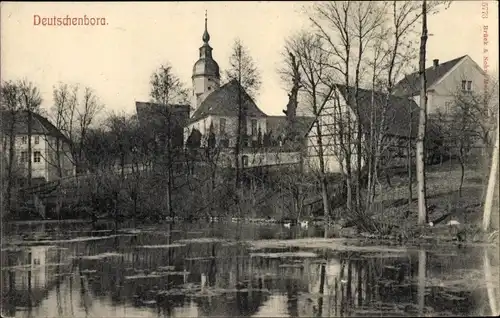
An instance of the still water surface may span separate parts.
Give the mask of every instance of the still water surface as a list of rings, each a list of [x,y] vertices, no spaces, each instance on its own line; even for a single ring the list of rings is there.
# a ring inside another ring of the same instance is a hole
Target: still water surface
[[[277,317],[396,316],[450,316],[491,315],[499,309],[499,251],[480,248],[456,248],[410,249],[404,252],[335,250],[322,248],[274,247],[266,247],[266,239],[285,239],[321,235],[312,228],[305,230],[283,228],[278,225],[230,224],[161,225],[128,232],[93,231],[85,224],[47,225],[11,225],[4,228],[1,257],[2,267],[2,316],[15,317]],[[247,240],[260,240],[257,247]],[[15,245],[3,242],[18,241]]]

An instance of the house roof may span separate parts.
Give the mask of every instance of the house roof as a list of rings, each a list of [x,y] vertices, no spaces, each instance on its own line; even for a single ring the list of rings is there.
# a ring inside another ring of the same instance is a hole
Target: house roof
[[[394,86],[393,91],[394,95],[403,96],[403,95],[410,96],[414,96],[420,93],[420,79],[419,72],[416,72],[408,75]],[[466,55],[459,57],[454,59],[440,64],[437,67],[433,66],[430,67],[425,70],[426,79],[427,83],[427,87],[430,87],[438,81],[463,59],[468,56]]]
[[[12,121],[14,121],[14,130],[16,134],[21,135],[28,134],[28,111],[18,111],[14,113],[9,111],[3,110],[0,113],[0,120],[3,133],[9,133]],[[67,137],[63,135],[61,131],[55,126],[45,117],[37,113],[32,112],[31,123],[31,131],[32,135],[43,135],[57,137],[64,139],[68,141]]]
[[[395,136],[408,137],[411,131],[411,137],[416,137],[418,125],[419,107],[411,98],[389,95],[389,99],[386,111],[387,134]],[[369,90],[358,88],[358,107],[360,107],[360,120],[365,130],[370,129],[371,115],[373,110],[375,114],[374,121],[380,123],[382,111],[385,107],[386,103],[387,94],[383,92]],[[345,85],[337,85],[338,90],[347,101],[347,90]],[[349,90],[352,102],[355,98],[355,90],[352,86]],[[372,92],[373,94],[373,108],[372,105]],[[353,110],[353,105],[350,105]]]
[[[278,136],[282,136],[286,135],[289,125],[288,118],[285,116],[268,116],[266,119],[267,131],[270,132],[273,138],[277,138]],[[301,116],[296,117],[295,126],[296,132],[301,136],[305,136],[307,133],[315,118],[313,117]]]
[[[143,125],[159,124],[164,125],[165,121],[164,116],[166,113],[167,106],[156,103],[148,102],[142,102],[136,101],[136,110],[139,122]],[[172,119],[179,125],[184,126],[189,116],[190,109],[190,105],[176,104],[171,104],[167,107],[173,111],[172,114],[174,115]]]
[[[190,121],[191,123],[197,121],[210,115],[226,116],[231,117],[238,116],[238,103],[239,85],[236,80],[232,80],[214,91],[209,95],[205,99],[194,113]],[[263,111],[259,109],[253,100],[243,88],[242,91],[243,106],[247,111],[247,116],[252,117],[268,117]]]

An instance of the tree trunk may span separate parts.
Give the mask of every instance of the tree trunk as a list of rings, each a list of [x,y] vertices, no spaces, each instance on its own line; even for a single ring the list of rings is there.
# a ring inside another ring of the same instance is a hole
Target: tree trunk
[[[375,151],[374,145],[375,127],[375,116],[374,112],[375,110],[374,106],[375,78],[375,69],[373,70],[372,85],[371,99],[370,120],[370,127],[368,147],[369,147],[369,151],[367,155],[367,169],[368,173],[367,180],[367,186],[366,207],[368,210],[372,206],[374,199],[374,195],[372,198],[372,184],[374,180],[373,175],[373,167]]]
[[[325,221],[328,225],[329,221],[329,212],[330,210],[328,198],[328,183],[326,177],[325,169],[324,154],[323,143],[322,138],[322,134],[319,122],[317,122],[316,125],[317,140],[318,148],[318,155],[320,167],[320,172],[319,170],[320,176],[321,190],[323,205],[324,215]],[[327,234],[325,230],[325,238]]]
[[[484,206],[483,226],[483,230],[487,231],[490,225],[491,214],[496,183],[496,179],[498,171],[499,151],[499,142],[500,124],[497,126],[496,140],[493,151],[491,166],[488,185],[486,195]]]
[[[15,140],[16,136],[15,131],[15,114],[12,114],[12,122],[9,133],[9,155],[8,170],[8,174],[6,200],[6,212],[10,214],[12,199],[12,193],[14,185],[14,175],[15,149]]]
[[[359,214],[361,212],[360,208],[361,202],[361,175],[362,141],[362,133],[361,118],[359,106],[358,102],[359,100],[359,94],[358,90],[360,82],[360,67],[362,58],[363,50],[363,46],[362,35],[360,32],[359,36],[358,57],[355,72],[355,103],[356,125],[356,185],[355,189],[356,195],[355,199],[356,201],[356,208]]]
[[[412,154],[411,137],[408,140],[407,151],[407,155],[408,175],[408,208],[410,212],[412,210],[411,209],[413,201],[412,193],[413,189],[413,184],[412,180],[413,176],[412,173],[412,166],[413,158]],[[411,135],[411,129],[410,131],[410,137]]]
[[[425,164],[424,160],[425,156],[424,151],[425,151],[424,147],[426,128],[427,106],[425,67],[426,48],[427,36],[427,15],[426,0],[424,0],[422,10],[423,19],[420,49],[420,54],[419,69],[421,85],[420,98],[420,108],[418,129],[416,162],[417,168],[418,196],[418,224],[421,225],[427,223],[426,191],[425,176]]]
[[[424,314],[423,310],[425,305],[425,297],[426,281],[427,259],[427,252],[424,250],[420,250],[418,256],[419,254],[418,269],[418,311],[420,316],[423,316]]]
[[[463,146],[460,146],[459,155],[459,159],[461,171],[461,174],[459,188],[459,197],[462,197],[462,191],[464,180],[465,170],[464,155]]]
[[[174,222],[175,214],[172,207],[172,203],[173,173],[172,150],[172,142],[171,119],[171,112],[167,108],[167,136],[166,140],[167,144],[166,162],[167,168],[167,207],[168,215],[172,218],[172,222]],[[166,105],[168,104],[164,103]]]
[[[125,160],[123,152],[122,151],[122,155],[120,157],[120,171],[122,183],[125,178],[125,173],[124,169],[125,164]]]
[[[347,124],[348,130],[346,136],[347,136],[346,155],[346,174],[347,196],[347,207],[348,211],[352,211],[352,165],[352,160],[351,154],[352,156],[351,147],[352,146],[351,137],[352,130],[350,116],[348,113],[347,118]]]
[[[235,150],[235,154],[236,184],[236,189],[240,189],[241,184],[240,177],[241,179],[240,172],[240,166],[239,155],[241,150],[243,125],[245,126],[243,122],[243,111],[241,85],[241,51],[238,51],[239,54],[238,59],[238,115],[237,132]]]
[[[481,173],[483,177],[482,187],[481,198],[481,202],[485,202],[488,184],[489,166],[489,157],[490,159],[489,150],[489,146],[486,142],[484,145],[482,157],[482,162]]]
[[[27,139],[28,145],[28,156],[27,154],[28,160],[28,177],[27,175],[28,181],[28,187],[32,187],[32,154],[32,142],[31,138],[32,134],[32,111],[28,108],[31,106],[27,105],[28,109],[27,108],[28,114],[28,121],[27,125],[28,133]]]

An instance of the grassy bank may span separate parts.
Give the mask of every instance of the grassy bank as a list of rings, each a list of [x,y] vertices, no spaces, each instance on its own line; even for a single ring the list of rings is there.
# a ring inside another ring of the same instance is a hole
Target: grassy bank
[[[453,241],[480,242],[498,240],[498,235],[492,234],[499,229],[498,199],[498,188],[497,186],[493,211],[498,211],[492,215],[491,224],[491,230],[487,233],[482,232],[483,209],[482,205],[483,183],[483,177],[478,169],[465,169],[463,188],[460,192],[461,171],[460,166],[448,163],[441,165],[433,166],[426,172],[427,190],[428,220],[434,225],[417,226],[418,213],[417,206],[417,184],[413,181],[412,202],[409,206],[409,179],[404,175],[392,177],[391,184],[383,183],[376,198],[376,209],[367,213],[376,223],[384,224],[385,233],[360,233],[352,228],[340,231],[339,236],[348,236],[395,239],[405,242],[417,240],[438,242]],[[449,225],[450,220],[459,224]]]

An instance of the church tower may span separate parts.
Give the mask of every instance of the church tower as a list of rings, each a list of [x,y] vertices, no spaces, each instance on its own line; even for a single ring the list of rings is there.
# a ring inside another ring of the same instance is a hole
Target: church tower
[[[193,93],[193,105],[196,110],[204,99],[213,91],[220,87],[220,79],[219,66],[212,56],[212,49],[209,44],[210,36],[207,29],[207,15],[205,12],[205,29],[202,38],[203,44],[199,49],[199,60],[194,64],[192,77]]]

